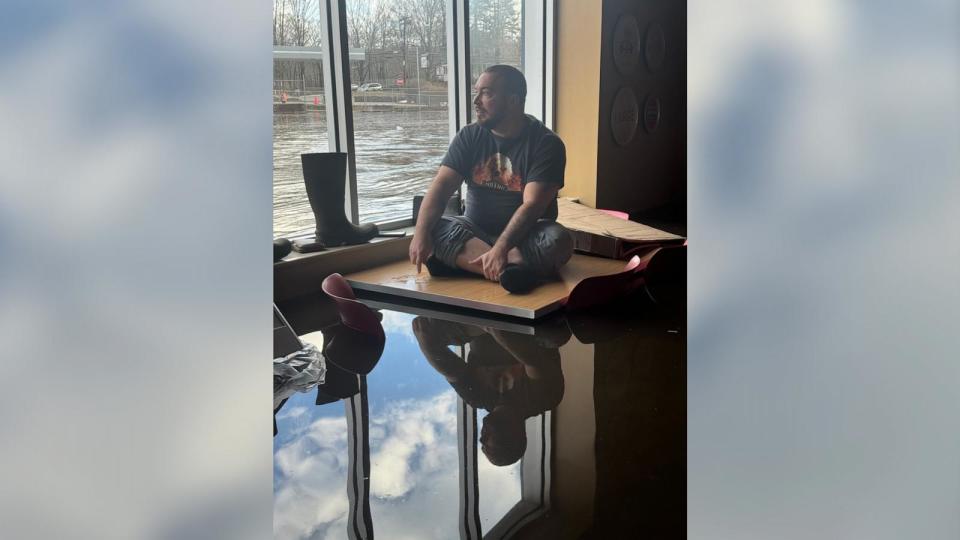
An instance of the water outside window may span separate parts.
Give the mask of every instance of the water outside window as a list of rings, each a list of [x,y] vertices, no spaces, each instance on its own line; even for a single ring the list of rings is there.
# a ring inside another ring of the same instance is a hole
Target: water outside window
[[[324,94],[324,79],[320,48],[321,40],[318,2],[303,0],[278,0],[274,2],[273,23],[274,49],[298,49],[298,53],[290,58],[275,58],[273,68],[273,222],[274,236],[286,236],[296,232],[312,230],[315,224],[304,187],[300,157],[301,153],[329,151]]]
[[[449,143],[445,0],[412,0],[401,2],[347,2],[347,26],[351,51],[350,70],[351,81],[355,87],[352,91],[359,214],[361,222],[381,222],[412,218],[413,196],[424,193],[435,174]]]
[[[413,196],[423,194],[436,172],[449,143],[445,0],[371,1],[348,0],[347,15],[359,215],[362,222],[383,222],[411,218]],[[315,225],[303,185],[300,153],[329,151],[322,65],[319,55],[321,41],[318,2],[305,0],[279,0],[274,3],[274,46],[308,48],[317,52],[314,58],[280,59],[274,60],[274,120],[273,149],[274,237],[309,232]],[[522,68],[522,37],[523,20],[520,0],[478,0],[471,3],[470,23],[471,62],[474,81],[483,69],[498,62]]]
[[[359,216],[362,222],[383,222],[411,218],[413,196],[424,193],[436,172],[449,142],[445,6],[443,0],[417,0],[406,2],[347,2],[347,9]],[[300,153],[329,151],[322,65],[318,59],[274,60],[274,237],[311,231],[315,223],[304,191]],[[319,52],[320,36],[316,1],[287,0],[274,4],[274,47],[315,47]]]

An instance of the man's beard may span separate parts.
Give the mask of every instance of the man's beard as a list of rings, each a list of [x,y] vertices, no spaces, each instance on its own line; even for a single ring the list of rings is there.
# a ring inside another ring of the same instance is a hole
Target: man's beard
[[[483,127],[490,129],[495,129],[502,120],[504,116],[503,114],[493,116],[486,113],[482,119],[478,112],[477,117],[477,123]]]

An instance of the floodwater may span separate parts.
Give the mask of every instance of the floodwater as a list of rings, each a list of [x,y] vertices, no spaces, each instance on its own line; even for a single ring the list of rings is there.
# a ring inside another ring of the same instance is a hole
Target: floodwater
[[[392,112],[354,112],[354,127],[360,222],[382,222],[412,217],[412,197],[423,193],[435,174],[449,143],[448,110]],[[300,153],[329,151],[324,110],[308,111],[274,114],[273,153],[273,218],[274,236],[279,237],[312,230],[315,224],[304,189]]]
[[[409,313],[420,310],[399,304],[385,305],[379,312],[384,341],[342,325],[333,303],[321,293],[278,305],[300,338],[322,350],[326,369],[323,381],[274,377],[274,539],[295,540],[314,538],[405,538],[428,539],[481,538],[686,538],[686,411],[685,302],[654,303],[641,292],[596,311],[565,312],[530,322],[434,310],[429,317]],[[287,346],[275,344],[275,358],[293,351]]]

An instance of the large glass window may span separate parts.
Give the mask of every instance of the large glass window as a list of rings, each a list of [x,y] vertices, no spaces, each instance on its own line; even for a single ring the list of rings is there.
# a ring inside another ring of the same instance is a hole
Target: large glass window
[[[474,84],[483,70],[492,65],[505,64],[513,66],[524,72],[523,57],[523,13],[521,0],[475,0],[470,2],[470,44],[471,84]]]
[[[347,25],[350,48],[350,69],[359,218],[363,222],[386,222],[412,218],[413,197],[424,192],[435,174],[449,142],[445,0],[428,0],[384,1],[352,0],[347,2]]]
[[[304,187],[300,157],[301,153],[328,151],[327,129],[318,5],[316,0],[274,0],[273,25],[273,220],[274,236],[289,236],[314,229],[315,224]]]
[[[274,81],[274,236],[308,236],[315,225],[304,188],[299,154],[352,149],[352,169],[346,182],[355,182],[357,201],[347,201],[348,208],[355,208],[360,221],[381,223],[411,220],[413,197],[424,192],[438,169],[454,128],[469,120],[470,108],[462,106],[479,74],[488,66],[500,63],[516,66],[528,76],[527,111],[551,125],[547,103],[552,101],[545,81],[552,52],[543,46],[552,42],[546,34],[552,20],[543,13],[544,2],[531,0],[474,0],[469,3],[469,28],[457,11],[463,4],[454,0],[274,0],[273,19]],[[465,51],[448,54],[449,39],[457,42],[469,31],[470,74],[464,72]],[[350,133],[338,128],[348,113],[354,117]],[[339,41],[340,13],[344,14],[346,41]],[[344,70],[348,71],[351,85],[339,84]],[[458,99],[451,99],[450,88],[455,87]]]
[[[527,86],[526,112],[540,120],[548,127],[553,128],[553,68],[553,2],[542,2],[534,0],[472,0],[469,5],[470,15],[469,19],[471,88],[483,70],[492,65],[503,64],[514,66],[525,75]],[[474,111],[470,108],[471,118]]]
[[[522,0],[475,0],[470,3],[469,31],[470,35],[471,92],[481,73],[488,67],[499,64],[511,65],[527,75],[523,60],[523,42],[522,37],[523,21]],[[469,118],[473,119],[474,112],[471,106]]]
[[[478,514],[482,531],[487,532],[497,524],[522,498],[522,488],[521,461],[505,466],[493,465],[490,461],[482,452],[480,441],[477,440],[477,478],[479,489]],[[477,425],[482,426],[489,411],[477,408]]]

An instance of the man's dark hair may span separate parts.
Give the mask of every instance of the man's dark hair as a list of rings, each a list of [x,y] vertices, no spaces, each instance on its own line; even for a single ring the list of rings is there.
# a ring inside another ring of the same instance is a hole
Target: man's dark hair
[[[527,446],[527,440],[525,430],[525,417],[511,408],[495,408],[484,418],[481,433],[486,432],[489,436],[486,441],[481,440],[481,449],[491,463],[496,466],[504,466],[512,464],[520,460],[524,454]]]
[[[502,87],[507,93],[518,95],[521,104],[525,103],[527,87],[524,75],[516,67],[500,64],[502,65],[494,65],[489,67],[484,70],[485,73],[492,73],[498,76],[498,80],[502,81]]]

